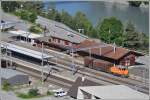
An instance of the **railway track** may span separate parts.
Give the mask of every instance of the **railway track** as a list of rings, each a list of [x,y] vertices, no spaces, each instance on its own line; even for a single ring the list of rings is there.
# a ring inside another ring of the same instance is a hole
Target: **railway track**
[[[47,79],[46,81],[59,86],[63,87],[68,89],[72,86],[73,82],[69,80],[60,78],[53,75],[50,75]],[[25,67],[21,65],[20,65],[16,67],[18,68],[15,70],[18,70],[22,72],[26,73],[32,76],[37,78],[41,78],[41,74],[38,73],[42,73],[38,70],[37,70],[30,68]]]
[[[103,74],[99,76],[97,76],[92,73],[90,72],[92,71],[90,71],[86,69],[87,70],[78,70],[77,73],[80,74],[87,76],[91,78],[98,79],[96,80],[101,80],[108,83],[117,84],[115,85],[120,84],[122,84],[127,85],[131,87],[135,87],[137,84],[129,82],[124,83],[126,82],[119,80],[119,81],[114,79],[114,78],[107,77],[104,75]],[[71,70],[70,66],[69,68],[68,65],[66,63],[58,61],[59,65],[58,63],[57,66],[64,69],[72,71]],[[149,89],[147,87],[143,87],[143,85],[141,88],[141,86],[137,89],[140,91],[147,94],[149,93]],[[56,64],[56,62],[54,61],[50,61],[50,63],[52,63]],[[65,81],[67,80],[63,80],[60,82],[56,82],[59,84],[64,81]],[[39,71],[35,73],[40,73],[40,71]],[[56,76],[55,78],[53,78],[55,81]],[[59,80],[61,80],[60,78]],[[53,81],[52,79],[51,81]],[[73,84],[72,82],[71,84]]]
[[[137,86],[139,91],[144,93],[149,94],[149,89],[148,85],[146,86],[142,86],[141,83],[143,82],[139,81],[126,78],[123,78],[115,76],[111,77],[100,73],[98,73],[94,71],[91,70],[93,69],[88,68],[84,68],[86,69],[80,70],[77,72],[83,75],[87,75],[86,76],[94,78],[100,80],[114,84],[118,85],[121,84],[122,84],[135,88],[135,86]],[[66,69],[66,70],[70,70],[71,72],[71,68],[67,67],[69,68],[66,67],[64,67],[70,65],[63,62],[58,62],[59,64],[58,65],[62,64],[66,66],[58,66],[61,67],[62,67]],[[55,63],[54,61],[53,63]]]

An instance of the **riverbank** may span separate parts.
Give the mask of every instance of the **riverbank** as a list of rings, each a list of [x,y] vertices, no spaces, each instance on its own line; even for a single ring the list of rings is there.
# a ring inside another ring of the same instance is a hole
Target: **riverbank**
[[[116,4],[117,3],[122,4],[129,5],[128,1],[126,0],[102,0],[100,1],[108,2]]]
[[[102,1],[116,4],[120,4],[129,5],[128,1],[130,0],[99,0]],[[143,3],[138,7],[143,8],[149,8],[149,4],[147,5],[146,5]]]

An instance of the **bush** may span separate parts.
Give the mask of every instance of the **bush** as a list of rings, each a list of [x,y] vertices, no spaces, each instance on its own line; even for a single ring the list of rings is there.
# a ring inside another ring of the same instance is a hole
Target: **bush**
[[[38,91],[40,90],[36,89],[30,89],[28,93],[28,95],[32,97],[33,96],[34,97],[39,95]]]
[[[32,98],[30,96],[26,94],[21,93],[17,95],[19,96],[17,97],[24,98]]]
[[[29,30],[30,32],[37,33],[42,33],[43,32],[43,28],[37,25],[34,25],[30,27]]]
[[[36,89],[30,89],[27,94],[23,93],[18,93],[17,97],[18,95],[18,97],[26,99],[40,97],[41,95],[37,92],[40,90]]]
[[[53,95],[53,92],[47,91],[47,95]]]
[[[2,86],[2,89],[6,91],[12,90],[11,89],[11,85],[6,81],[5,80]]]

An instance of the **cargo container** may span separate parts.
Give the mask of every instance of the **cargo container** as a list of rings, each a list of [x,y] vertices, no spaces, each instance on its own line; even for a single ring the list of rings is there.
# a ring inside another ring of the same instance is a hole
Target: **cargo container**
[[[128,76],[128,72],[129,74],[127,67],[121,65],[115,66],[114,65],[114,64],[107,61],[102,60],[93,58],[91,57],[85,57],[84,62],[84,66],[87,67],[100,71],[107,72],[112,74],[121,76],[125,77]]]
[[[95,59],[93,62],[93,69],[101,71],[109,72],[110,67],[114,64],[111,63],[103,60]]]
[[[92,68],[96,70],[108,72],[108,70],[113,64],[109,62],[103,60],[97,59],[90,57],[85,57],[84,60],[84,66],[87,67]]]
[[[84,60],[84,66],[86,67],[93,68],[93,62],[94,58],[90,57],[85,57]]]

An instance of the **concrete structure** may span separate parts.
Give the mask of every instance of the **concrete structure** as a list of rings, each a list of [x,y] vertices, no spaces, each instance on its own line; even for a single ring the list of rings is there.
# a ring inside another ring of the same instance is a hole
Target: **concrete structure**
[[[1,20],[0,23],[0,29],[3,30],[9,29],[14,27],[15,25],[15,23],[13,22],[8,22]]]
[[[69,96],[76,99],[77,98],[78,88],[78,87],[83,86],[98,86],[102,84],[97,83],[87,79],[84,77],[78,77],[74,83],[74,85],[73,83],[70,89],[69,88],[68,94]]]
[[[42,60],[42,55],[44,59],[52,58],[54,56],[51,56],[45,53],[42,54],[41,52],[37,51],[27,48],[16,45],[15,44],[7,43],[3,42],[5,43],[2,43],[1,47],[6,48],[11,51],[26,55],[34,58]]]
[[[93,86],[79,87],[78,90],[77,99],[104,99],[109,100],[107,99],[111,100],[109,99],[114,100],[149,100],[149,96],[146,94],[139,92],[128,87],[124,85],[108,85],[106,86]]]
[[[9,31],[10,34],[17,35],[13,37],[16,38],[18,40],[26,42],[30,42],[32,44],[36,43],[34,41],[35,38],[43,37],[42,36],[41,34],[36,34],[29,32],[21,30],[12,30],[14,31]]]
[[[27,74],[11,69],[3,68],[1,69],[1,73],[2,77],[1,75],[2,79],[2,82],[1,80],[2,84],[6,81],[12,85],[23,84],[28,84],[29,80],[29,76]]]

